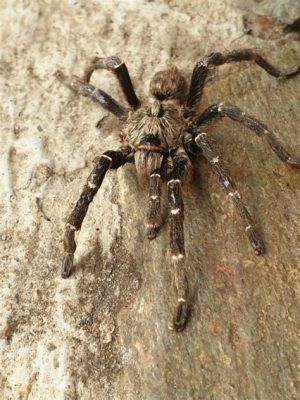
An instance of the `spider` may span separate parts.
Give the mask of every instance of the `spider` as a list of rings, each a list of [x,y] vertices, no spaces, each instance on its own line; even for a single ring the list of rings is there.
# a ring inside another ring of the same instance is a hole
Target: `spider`
[[[208,161],[223,187],[232,200],[240,216],[246,234],[256,254],[261,256],[266,250],[249,212],[243,202],[233,181],[226,171],[206,131],[207,126],[224,116],[245,126],[267,141],[274,153],[283,161],[293,167],[300,168],[300,159],[289,154],[268,127],[236,106],[222,103],[211,105],[198,116],[196,110],[200,102],[208,73],[213,68],[229,62],[253,61],[271,76],[289,78],[300,73],[300,66],[285,72],[281,72],[255,51],[250,49],[240,49],[223,54],[216,51],[204,57],[195,65],[189,87],[181,72],[175,67],[155,73],[150,83],[151,100],[142,104],[135,93],[126,64],[117,57],[94,58],[84,71],[82,78],[75,76],[67,77],[60,71],[56,71],[56,77],[66,86],[78,93],[91,98],[122,121],[123,125],[121,132],[121,147],[115,150],[106,151],[95,160],[96,165],[90,174],[74,209],[68,219],[64,236],[64,248],[65,254],[62,267],[62,278],[68,278],[73,270],[74,253],[76,249],[75,232],[80,229],[90,204],[101,185],[106,173],[110,169],[116,169],[127,163],[134,163],[138,174],[145,177],[149,180],[148,204],[145,228],[148,239],[152,240],[158,235],[162,222],[161,197],[162,182],[167,182],[169,210],[169,229],[170,253],[177,296],[177,301],[170,328],[178,332],[184,330],[189,316],[188,283],[184,265],[185,259],[184,232],[183,228],[184,210],[182,195],[182,184],[191,170],[193,160],[198,156],[202,156]],[[90,78],[96,69],[105,69],[114,72],[129,105],[128,109],[121,105],[110,96],[90,83]]]

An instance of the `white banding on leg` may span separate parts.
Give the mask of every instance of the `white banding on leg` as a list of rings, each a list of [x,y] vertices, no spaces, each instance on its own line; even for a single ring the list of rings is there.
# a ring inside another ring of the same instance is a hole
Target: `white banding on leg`
[[[235,192],[231,192],[227,193],[230,195],[228,196],[240,198],[240,196],[238,192],[239,191],[233,191]]]
[[[93,189],[97,187],[98,186],[93,183],[89,181],[87,182],[89,187],[89,188]]]
[[[202,136],[206,136],[208,135],[204,132],[203,132],[199,134],[198,134],[195,139],[196,141],[199,137],[201,139]]]
[[[176,255],[172,255],[172,260],[176,261],[175,260],[183,259],[184,257],[184,255],[183,254],[180,254]]]
[[[75,226],[68,223],[68,224],[65,226],[71,230],[76,230],[76,227]]]
[[[168,180],[168,185],[174,182],[176,183],[180,183],[182,182],[178,179],[173,179],[169,181]]]
[[[181,297],[179,299],[178,297],[178,302],[181,303],[186,303],[186,299],[185,299]]]
[[[112,158],[104,154],[103,154],[99,157],[102,158],[102,157],[108,159],[112,164],[113,159],[112,161]]]

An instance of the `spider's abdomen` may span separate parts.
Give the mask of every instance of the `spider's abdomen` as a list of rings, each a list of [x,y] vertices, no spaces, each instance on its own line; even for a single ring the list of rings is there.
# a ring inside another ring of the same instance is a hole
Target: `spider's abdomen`
[[[135,149],[135,163],[139,174],[145,175],[150,175],[153,170],[157,170],[160,166],[164,155],[168,154],[169,150],[174,149],[180,146],[182,142],[183,120],[177,108],[173,106],[164,104],[155,99],[151,106],[141,108],[130,117],[123,132],[124,138],[124,142]]]

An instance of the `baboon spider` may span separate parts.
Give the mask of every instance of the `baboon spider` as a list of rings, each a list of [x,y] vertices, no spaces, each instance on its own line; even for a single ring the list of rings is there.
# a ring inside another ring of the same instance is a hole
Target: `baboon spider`
[[[283,73],[273,66],[255,51],[248,49],[240,49],[223,54],[216,52],[202,58],[194,67],[189,88],[183,76],[176,67],[156,73],[150,83],[150,90],[153,100],[148,103],[142,104],[136,95],[125,63],[116,57],[94,58],[85,70],[82,78],[75,76],[67,77],[61,71],[56,71],[56,77],[64,84],[74,91],[91,98],[123,122],[121,134],[121,147],[116,150],[108,150],[97,158],[96,165],[89,176],[78,201],[67,222],[64,238],[64,247],[65,253],[62,269],[62,278],[69,277],[73,269],[74,252],[76,248],[75,232],[80,229],[90,203],[100,187],[108,169],[116,169],[128,162],[135,164],[137,173],[149,179],[149,196],[146,220],[146,234],[149,240],[156,238],[162,222],[161,201],[161,193],[162,181],[167,182],[169,207],[170,253],[174,271],[174,278],[177,295],[177,303],[172,322],[172,329],[179,332],[184,329],[188,319],[188,284],[184,266],[185,258],[183,219],[182,183],[192,167],[192,161],[197,156],[202,156],[208,161],[223,187],[232,200],[236,207],[251,245],[257,255],[265,253],[264,245],[257,232],[251,216],[241,198],[233,181],[226,171],[205,130],[209,124],[223,117],[227,117],[242,124],[267,141],[271,148],[281,160],[296,168],[300,168],[300,160],[289,154],[266,125],[241,110],[237,106],[220,103],[212,105],[197,116],[196,111],[201,99],[206,79],[210,69],[230,62],[253,61],[271,76],[288,78],[297,75],[300,71],[299,67]],[[113,72],[116,76],[130,108],[122,106],[110,96],[90,83],[90,78],[96,69],[105,69]]]

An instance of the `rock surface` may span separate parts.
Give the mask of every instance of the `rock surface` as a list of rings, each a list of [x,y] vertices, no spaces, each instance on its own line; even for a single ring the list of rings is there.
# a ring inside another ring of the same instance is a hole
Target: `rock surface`
[[[96,55],[117,55],[127,62],[138,95],[146,99],[149,81],[154,72],[174,62],[189,77],[196,61],[205,53],[244,47],[259,48],[276,66],[286,69],[299,63],[299,41],[294,32],[263,36],[244,33],[245,15],[262,14],[255,1],[221,0],[145,1],[57,1],[33,2],[14,0],[1,3],[1,68],[0,205],[1,215],[0,262],[0,399],[53,400],[59,399],[170,400],[296,399],[300,388],[297,328],[297,308],[299,304],[299,246],[300,172],[287,166],[279,160],[261,139],[245,128],[225,119],[216,125],[211,134],[242,196],[255,218],[267,248],[266,256],[256,257],[251,249],[232,204],[205,161],[196,163],[193,181],[185,187],[185,234],[188,270],[193,304],[191,319],[185,331],[179,335],[167,329],[175,298],[168,252],[168,231],[166,223],[157,240],[150,242],[143,235],[147,188],[138,181],[132,165],[109,173],[89,210],[78,238],[75,273],[68,281],[60,278],[64,224],[92,167],[92,160],[104,150],[117,148],[120,123],[86,98],[77,96],[61,85],[53,76],[58,67],[68,74],[81,72],[89,59]],[[222,100],[236,104],[267,124],[294,154],[300,155],[299,126],[300,76],[290,80],[277,80],[249,62],[223,66],[215,72],[206,88],[201,109]],[[98,71],[92,79],[98,86],[124,102],[114,76]]]

